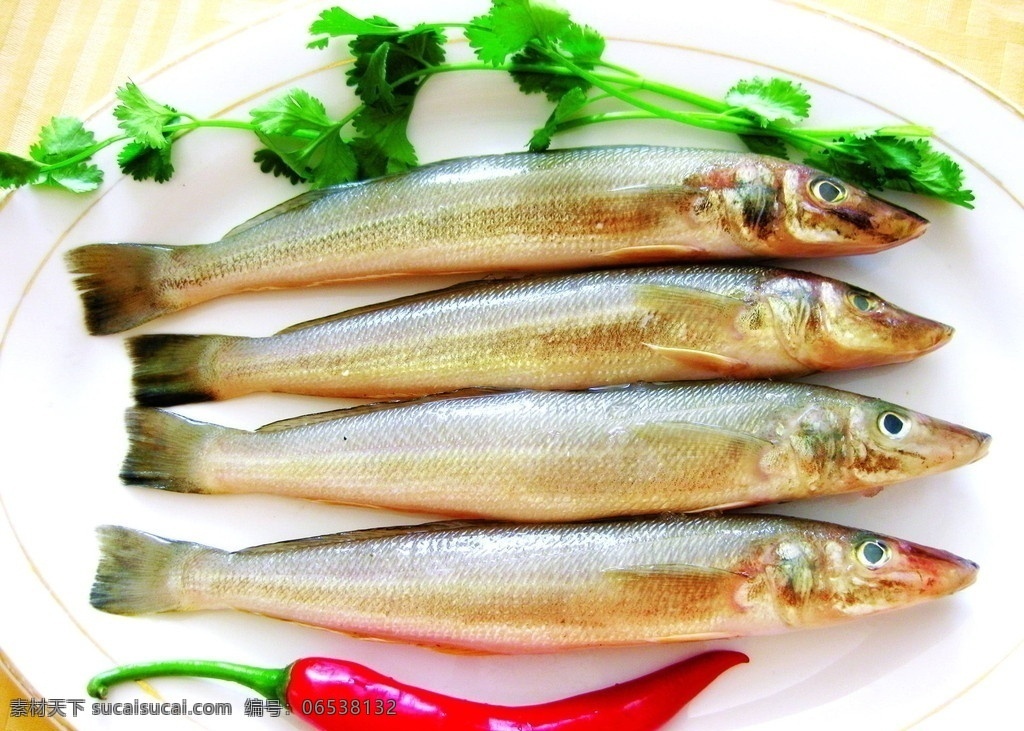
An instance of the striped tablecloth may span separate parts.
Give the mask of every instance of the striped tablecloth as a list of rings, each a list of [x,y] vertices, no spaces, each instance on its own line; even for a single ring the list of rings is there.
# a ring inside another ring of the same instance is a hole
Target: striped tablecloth
[[[278,13],[291,4],[280,0],[0,0],[0,150],[24,154],[43,124],[54,115],[84,116],[109,100],[112,91],[127,78],[148,72],[256,17]],[[844,17],[855,23],[877,29],[950,65],[1016,107],[1024,108],[1024,0],[800,0],[800,4]],[[35,718],[9,718],[10,698],[27,698],[32,692],[19,685],[16,669],[10,667],[0,647],[0,731],[24,731],[53,728],[51,721]],[[319,6],[303,0],[314,15]]]

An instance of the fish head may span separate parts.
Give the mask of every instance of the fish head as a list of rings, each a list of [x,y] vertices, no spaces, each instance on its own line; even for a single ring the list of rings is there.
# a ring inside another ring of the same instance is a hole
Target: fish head
[[[948,552],[888,536],[826,523],[807,526],[806,530],[777,542],[765,573],[770,577],[778,613],[788,625],[819,626],[851,618],[902,608],[954,593],[974,583],[978,568],[977,564]]]
[[[774,164],[782,210],[771,236],[766,237],[770,255],[808,257],[868,254],[894,247],[921,236],[928,226],[928,221],[914,212],[876,197],[857,187],[820,171],[801,165],[788,164],[781,162]]]
[[[972,463],[987,454],[991,439],[990,435],[920,413],[880,399],[862,399],[855,402],[851,409],[844,441],[848,445],[841,455],[842,467],[858,484],[869,488],[882,486],[903,480],[941,472]]]
[[[774,316],[776,332],[790,356],[813,371],[867,367],[908,361],[935,350],[948,342],[954,332],[952,327],[907,311],[870,292],[833,279],[810,274],[783,272],[766,284],[766,294]]]
[[[883,400],[837,390],[808,386],[806,393],[800,394],[784,430],[776,436],[777,443],[783,444],[805,477],[807,487],[812,493],[831,494],[854,491],[870,492],[900,481],[945,471],[974,462],[987,454],[991,437],[987,434],[929,416]]]

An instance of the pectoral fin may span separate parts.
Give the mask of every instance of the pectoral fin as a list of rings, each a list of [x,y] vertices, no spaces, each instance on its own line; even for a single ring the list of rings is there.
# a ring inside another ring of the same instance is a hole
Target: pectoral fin
[[[654,585],[670,584],[670,591],[685,593],[694,604],[720,600],[732,600],[733,595],[750,579],[742,574],[718,568],[683,564],[657,564],[632,566],[610,569],[604,573],[612,580],[629,582],[643,582],[645,586],[652,585],[650,590],[655,590]]]
[[[744,300],[705,290],[671,285],[648,284],[636,286],[637,302],[646,309],[657,312],[693,318],[695,322],[709,320],[731,324],[747,304]]]
[[[765,452],[773,446],[772,442],[746,433],[717,427],[685,422],[653,422],[633,427],[633,436],[644,440],[657,449],[663,449],[670,460],[679,461],[691,456],[702,464],[694,465],[695,471],[714,463],[716,471],[728,480],[727,475],[758,475],[761,470],[760,463]]]
[[[652,343],[644,343],[642,344],[660,356],[667,358],[686,368],[723,377],[737,377],[747,368],[747,364],[740,360],[727,356],[700,350],[656,345]]]

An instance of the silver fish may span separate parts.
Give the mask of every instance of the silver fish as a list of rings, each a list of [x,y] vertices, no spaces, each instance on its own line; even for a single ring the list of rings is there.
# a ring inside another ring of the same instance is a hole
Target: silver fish
[[[665,511],[695,511],[866,490],[964,465],[986,454],[989,436],[887,402],[820,386],[793,383],[732,381],[648,385],[575,392],[520,392],[426,398],[421,401],[365,406],[278,422],[252,432],[197,422],[157,409],[131,409],[127,419],[131,445],[121,473],[126,483],[183,492],[220,493],[264,492],[328,501],[452,515],[536,521],[568,520]]]
[[[171,541],[117,526],[100,528],[101,557],[91,595],[93,606],[110,613],[125,614],[231,608],[364,636],[459,650],[506,653],[542,652],[592,646],[716,639],[815,627],[911,605],[955,592],[973,583],[978,565],[952,554],[872,532],[831,524],[776,516],[713,514],[580,523],[536,525],[453,523],[367,530],[271,544],[229,553],[193,543]]]
[[[911,240],[925,231],[926,219],[815,170],[771,157],[724,151],[635,146],[589,148],[466,158],[435,163],[398,175],[305,193],[231,230],[218,243],[184,246],[97,243],[69,251],[67,261],[81,294],[90,333],[115,333],[159,316],[231,293],[397,275],[573,269],[631,263],[751,257],[833,256],[876,252]]]
[[[932,351],[949,340],[952,328],[905,311],[860,288],[813,274],[777,268],[701,266],[622,269],[470,283],[361,308],[295,326],[271,337],[257,338],[199,335],[145,335],[129,339],[136,401],[155,406],[231,397],[261,390],[356,398],[405,398],[472,387],[570,389],[642,381],[793,376],[812,372],[902,362]]]

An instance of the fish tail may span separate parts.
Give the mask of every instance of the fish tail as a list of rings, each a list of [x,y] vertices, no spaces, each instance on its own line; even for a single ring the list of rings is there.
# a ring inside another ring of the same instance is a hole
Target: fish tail
[[[76,276],[75,283],[83,303],[86,326],[91,335],[110,334],[129,329],[174,310],[180,309],[179,305],[168,302],[159,283],[161,274],[172,253],[171,247],[142,244],[91,244],[68,251],[64,257],[69,271]]]
[[[210,375],[210,361],[225,342],[234,339],[228,336],[204,335],[155,334],[131,337],[126,342],[133,366],[132,382],[135,399],[139,404],[149,406],[169,406],[187,403],[214,400],[224,397],[218,392]]]
[[[182,568],[185,561],[198,552],[216,551],[195,543],[169,540],[128,528],[108,525],[99,527],[100,558],[90,596],[91,606],[109,613],[131,615],[180,610],[186,608],[179,589]]]
[[[224,427],[195,421],[163,410],[148,408],[131,408],[126,413],[126,427],[129,439],[129,448],[121,469],[120,478],[127,484],[186,493],[209,492],[194,475],[195,456],[198,449],[212,432],[225,430]]]

